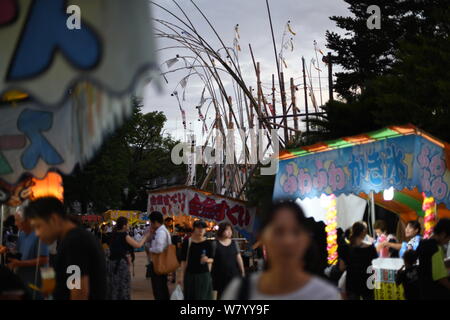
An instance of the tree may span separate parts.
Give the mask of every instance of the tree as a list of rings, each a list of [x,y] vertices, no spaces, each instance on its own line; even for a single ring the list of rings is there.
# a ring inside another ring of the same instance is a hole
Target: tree
[[[331,16],[331,20],[335,21],[337,26],[345,31],[344,37],[335,32],[326,31],[327,47],[337,53],[333,59],[333,63],[341,66],[345,71],[336,73],[335,91],[348,102],[355,101],[366,88],[368,81],[389,71],[395,61],[395,53],[400,39],[406,39],[415,33],[418,27],[414,20],[418,10],[414,0],[344,0],[349,6],[349,10],[354,17]],[[367,22],[371,14],[366,12],[371,5],[377,5],[381,10],[381,29],[368,29]]]
[[[165,115],[161,112],[142,113],[142,101],[133,97],[133,114],[114,135],[107,139],[98,154],[89,164],[82,168],[78,168],[72,175],[64,177],[65,193],[66,202],[73,205],[76,201],[82,203],[82,213],[87,212],[88,204],[93,204],[93,210],[97,212],[103,212],[109,209],[146,210],[147,204],[147,187],[150,180],[160,177],[171,177],[175,175],[183,176],[185,172],[185,166],[175,166],[170,159],[171,150],[179,142],[174,140],[169,136],[164,138],[163,129],[166,119]]]
[[[385,126],[411,123],[446,140],[450,138],[447,129],[449,118],[449,52],[450,2],[446,0],[429,0],[417,1],[413,0],[379,1],[371,1],[370,4],[378,4],[381,8],[382,23],[381,30],[372,30],[364,29],[365,19],[364,13],[370,1],[358,0],[345,0],[350,5],[350,11],[355,14],[355,18],[331,17],[342,28],[348,31],[346,39],[334,33],[327,32],[328,47],[338,52],[338,57],[334,57],[334,62],[341,65],[347,72],[337,73],[336,91],[346,99],[345,103],[337,102],[329,103],[325,108],[327,116],[314,122],[319,128],[318,136],[334,138],[368,131]]]

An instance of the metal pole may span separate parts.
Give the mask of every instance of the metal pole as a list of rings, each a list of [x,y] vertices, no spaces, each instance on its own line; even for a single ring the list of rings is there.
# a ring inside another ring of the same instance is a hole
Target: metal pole
[[[369,229],[371,233],[372,237],[373,235],[374,237],[373,226],[375,222],[375,208],[374,193],[372,190],[370,193],[370,218],[371,224]]]

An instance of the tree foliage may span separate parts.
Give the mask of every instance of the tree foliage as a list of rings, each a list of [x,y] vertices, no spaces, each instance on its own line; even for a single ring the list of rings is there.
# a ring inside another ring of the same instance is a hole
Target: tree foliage
[[[81,203],[81,212],[86,213],[90,206],[93,211],[99,213],[111,209],[141,210],[145,212],[147,205],[147,187],[150,180],[162,177],[169,178],[178,175],[183,176],[185,172],[185,166],[177,166],[172,163],[170,157],[172,148],[178,143],[169,136],[163,136],[163,128],[166,121],[165,115],[161,112],[142,113],[142,104],[139,99],[133,98],[134,107],[132,116],[110,137],[106,140],[101,149],[91,162],[82,168],[77,168],[72,175],[64,177],[65,197],[66,202],[73,207],[76,202]]]

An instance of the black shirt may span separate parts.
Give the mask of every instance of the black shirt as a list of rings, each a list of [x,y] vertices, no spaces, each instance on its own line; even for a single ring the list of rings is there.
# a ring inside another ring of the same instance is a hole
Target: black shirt
[[[223,290],[230,282],[233,278],[240,275],[239,267],[237,261],[237,255],[239,252],[237,245],[233,240],[230,245],[226,246],[222,245],[219,240],[214,243],[216,247],[215,249],[214,262],[211,269],[213,280],[213,285],[216,290]]]
[[[437,280],[449,276],[444,265],[443,257],[440,246],[435,239],[431,238],[431,239],[422,240],[419,245],[416,251],[418,256],[419,264],[419,275],[421,291],[423,299],[450,299],[450,290],[439,284]]]
[[[187,259],[188,243],[189,239],[185,239],[183,243],[181,255],[181,261],[187,261],[187,267],[186,272],[191,273],[202,273],[209,272],[208,264],[201,264],[200,259],[201,261],[201,256],[205,251],[206,256],[212,259],[214,255],[213,248],[211,241],[206,240],[200,243],[194,243],[192,240],[189,251],[189,256]]]
[[[373,246],[361,247],[355,247],[349,246],[347,254],[347,261],[345,261],[347,267],[346,284],[346,288],[348,292],[364,296],[365,295],[370,295],[372,291],[368,288],[367,283],[368,278],[370,275],[368,272],[368,267],[372,265],[372,260],[379,258],[375,248]]]
[[[67,286],[67,279],[74,276],[75,272],[67,273],[69,266],[77,266],[80,268],[81,276],[85,275],[89,276],[89,300],[104,300],[106,296],[106,270],[104,253],[100,244],[95,238],[93,234],[81,228],[77,227],[68,232],[64,238],[60,242],[55,264],[56,282],[56,287],[53,295],[55,300],[70,300],[70,291]]]
[[[128,243],[126,242],[126,238],[128,234],[125,232],[113,232],[111,237],[110,248],[110,260],[113,260],[118,261],[116,260],[126,259],[126,254],[130,251],[130,247]]]
[[[398,271],[396,277],[396,284],[398,285],[402,284],[404,288],[405,300],[419,300],[420,298],[419,275],[418,266],[414,265]]]

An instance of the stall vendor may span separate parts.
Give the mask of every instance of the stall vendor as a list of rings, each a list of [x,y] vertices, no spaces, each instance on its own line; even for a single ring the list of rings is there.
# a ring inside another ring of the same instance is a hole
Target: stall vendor
[[[395,243],[385,242],[380,244],[381,248],[387,247],[392,249],[399,250],[399,257],[402,258],[404,253],[408,250],[416,250],[422,238],[420,234],[421,228],[421,224],[417,221],[409,221],[405,229],[405,234],[407,241],[400,243]]]

